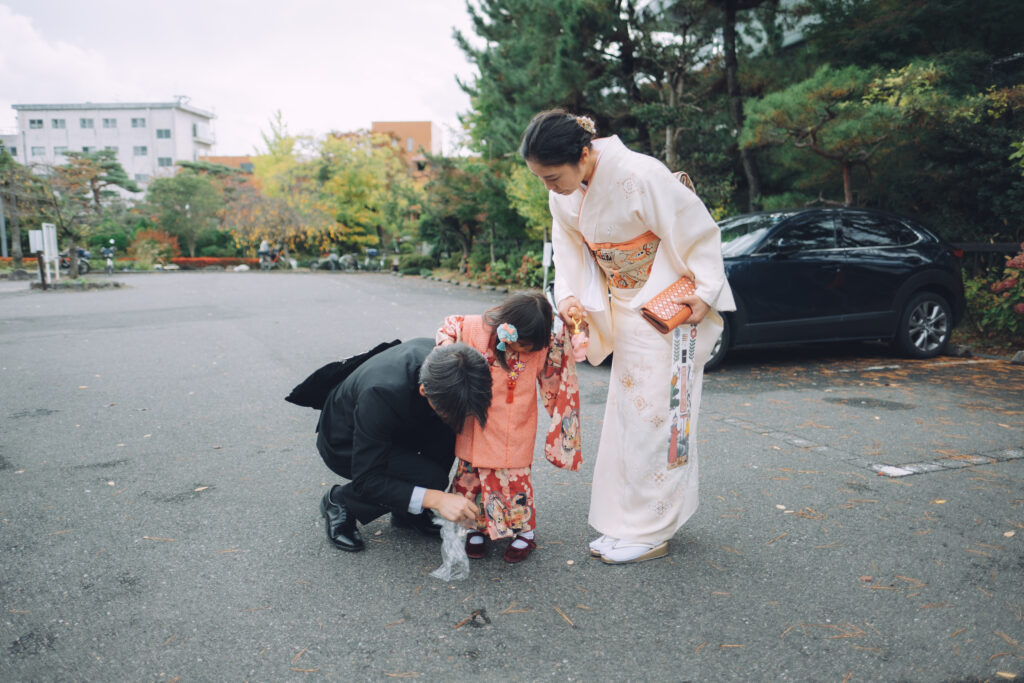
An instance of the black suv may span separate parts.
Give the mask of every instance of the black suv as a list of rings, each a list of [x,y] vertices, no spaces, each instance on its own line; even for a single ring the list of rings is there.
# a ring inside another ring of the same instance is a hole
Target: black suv
[[[946,345],[953,327],[962,319],[965,303],[959,255],[922,225],[910,219],[874,211],[840,208],[816,208],[745,214],[720,221],[725,270],[737,302],[737,311],[724,314],[726,327],[706,366],[709,370],[719,365],[729,349],[781,344],[849,340],[883,340],[891,342],[903,354],[920,359],[938,355]]]

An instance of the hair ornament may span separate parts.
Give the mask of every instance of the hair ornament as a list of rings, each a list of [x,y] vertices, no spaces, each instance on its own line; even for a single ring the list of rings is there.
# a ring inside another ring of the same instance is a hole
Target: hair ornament
[[[496,346],[499,351],[506,351],[506,343],[515,343],[518,339],[518,332],[515,326],[509,323],[501,323],[497,328],[497,336],[499,340]]]
[[[576,116],[575,119],[579,126],[592,135],[596,135],[596,127],[594,122],[589,116]]]

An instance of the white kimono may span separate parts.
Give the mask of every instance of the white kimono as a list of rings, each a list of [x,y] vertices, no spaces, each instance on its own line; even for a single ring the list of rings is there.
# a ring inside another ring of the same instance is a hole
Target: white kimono
[[[657,159],[628,150],[616,136],[592,141],[598,159],[589,186],[568,196],[550,193],[556,302],[574,294],[585,307],[591,336],[587,359],[596,366],[614,350],[608,398],[592,487],[589,522],[599,533],[636,542],[659,543],[670,538],[698,507],[696,431],[703,366],[723,326],[717,311],[736,310],[724,270],[718,226],[695,194],[687,188]],[[697,328],[695,367],[690,399],[689,455],[686,465],[669,467],[669,392],[672,334],[662,335],[640,317],[639,307],[685,274],[696,282],[696,294],[713,308]]]

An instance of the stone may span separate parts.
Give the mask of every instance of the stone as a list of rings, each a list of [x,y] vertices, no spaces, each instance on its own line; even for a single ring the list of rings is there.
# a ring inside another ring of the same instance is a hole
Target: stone
[[[1020,365],[1024,365],[1024,350],[1020,350],[1015,353],[1011,360],[1011,363]]]

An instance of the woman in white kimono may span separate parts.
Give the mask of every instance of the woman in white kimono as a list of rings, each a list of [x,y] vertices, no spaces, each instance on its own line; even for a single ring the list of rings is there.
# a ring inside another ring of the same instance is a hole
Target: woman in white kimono
[[[548,187],[555,268],[554,294],[560,316],[569,324],[581,318],[589,330],[588,361],[597,366],[614,350],[604,422],[594,472],[588,523],[602,535],[590,544],[591,554],[613,565],[667,556],[667,541],[698,508],[696,425],[704,364],[723,326],[718,311],[736,309],[723,267],[718,226],[700,200],[657,159],[628,150],[617,137],[596,139],[592,120],[555,110],[537,114],[526,129],[519,151],[531,171]],[[674,333],[661,334],[640,316],[639,307],[685,275],[696,282],[696,294],[676,299],[692,308],[691,318]],[[679,388],[678,349],[687,347],[691,366],[687,391],[672,393],[673,406],[670,412],[670,386]],[[677,430],[673,412],[689,420],[689,429]],[[677,368],[673,368],[673,336],[677,342]]]

